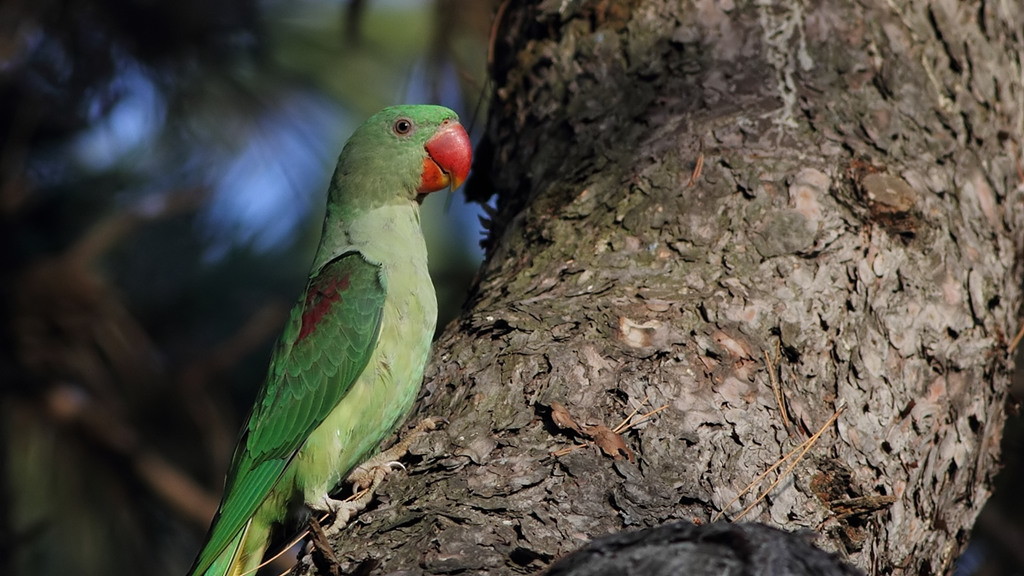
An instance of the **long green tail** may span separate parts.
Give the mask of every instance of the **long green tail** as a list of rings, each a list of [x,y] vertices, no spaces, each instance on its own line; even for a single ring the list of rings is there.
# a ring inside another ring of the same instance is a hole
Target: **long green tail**
[[[261,526],[254,520],[250,520],[238,534],[204,572],[193,571],[190,576],[255,576],[257,572],[269,542],[270,532],[270,526]]]
[[[288,463],[287,459],[273,459],[254,466],[247,460],[243,451],[241,459],[236,454],[225,490],[225,496],[215,517],[205,543],[190,571],[190,576],[255,576],[255,571],[267,547],[272,526],[283,519],[287,512],[287,504],[276,500],[274,489]]]

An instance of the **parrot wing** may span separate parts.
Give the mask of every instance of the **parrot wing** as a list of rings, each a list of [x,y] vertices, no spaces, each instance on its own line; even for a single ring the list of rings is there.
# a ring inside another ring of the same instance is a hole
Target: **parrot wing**
[[[194,573],[202,574],[239,533],[269,494],[309,435],[333,410],[365,368],[375,348],[379,334],[386,294],[386,285],[379,266],[368,262],[359,252],[349,251],[327,262],[309,281],[303,297],[293,309],[288,324],[274,351],[266,383],[261,390],[235,452],[225,488],[225,498],[214,520],[208,540],[197,561]]]

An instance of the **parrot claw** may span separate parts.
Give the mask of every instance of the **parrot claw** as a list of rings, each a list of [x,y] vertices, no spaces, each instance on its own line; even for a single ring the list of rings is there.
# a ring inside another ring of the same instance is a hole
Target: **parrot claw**
[[[398,470],[407,471],[406,467],[398,461],[391,461],[375,465],[370,461],[354,469],[347,479],[352,485],[352,493],[356,494],[364,490],[371,488],[375,489],[383,480],[389,474]]]
[[[338,534],[358,512],[362,511],[368,504],[370,497],[365,498],[359,498],[349,501],[340,500],[324,497],[320,510],[325,512],[329,512],[333,517],[330,524],[324,528],[324,536],[331,537]]]

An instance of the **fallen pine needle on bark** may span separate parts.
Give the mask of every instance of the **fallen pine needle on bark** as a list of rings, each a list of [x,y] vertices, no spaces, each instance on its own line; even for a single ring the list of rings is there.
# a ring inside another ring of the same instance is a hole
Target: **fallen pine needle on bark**
[[[764,356],[771,386],[782,417],[783,424],[788,433],[792,431],[791,424],[785,404],[785,398],[780,386],[776,377],[776,366],[768,352],[764,350]],[[779,357],[777,342],[776,358]]]
[[[692,187],[700,177],[702,173],[704,164],[704,153],[701,151],[697,159],[696,164],[691,174],[687,187]]]
[[[626,420],[614,429],[615,432],[620,433],[628,430],[634,427],[650,417],[660,412],[668,407],[667,403],[647,413],[643,414],[635,421],[627,424]]]
[[[1014,338],[1008,349],[1008,353],[1012,354],[1021,341],[1022,337],[1024,337],[1024,325],[1022,325],[1020,329]]]
[[[743,496],[752,490],[754,486],[792,457],[799,452],[795,460],[780,474],[778,478],[735,518],[731,520],[736,521],[742,518],[755,506],[763,500],[795,467],[825,431],[838,417],[845,409],[844,405],[839,407],[827,421],[820,427],[816,433],[795,448],[758,476],[728,503],[711,521],[715,522],[722,518],[726,511]]]
[[[639,411],[642,407],[646,404],[650,397],[650,394],[644,398],[636,408],[614,428],[614,431],[619,432]]]

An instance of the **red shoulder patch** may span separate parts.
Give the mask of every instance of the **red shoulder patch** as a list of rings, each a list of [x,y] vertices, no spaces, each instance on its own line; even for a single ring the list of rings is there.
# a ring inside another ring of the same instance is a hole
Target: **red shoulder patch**
[[[341,293],[350,287],[349,274],[345,273],[341,278],[317,278],[310,287],[305,299],[302,315],[302,323],[296,342],[301,341],[312,333],[333,304],[342,300]]]

